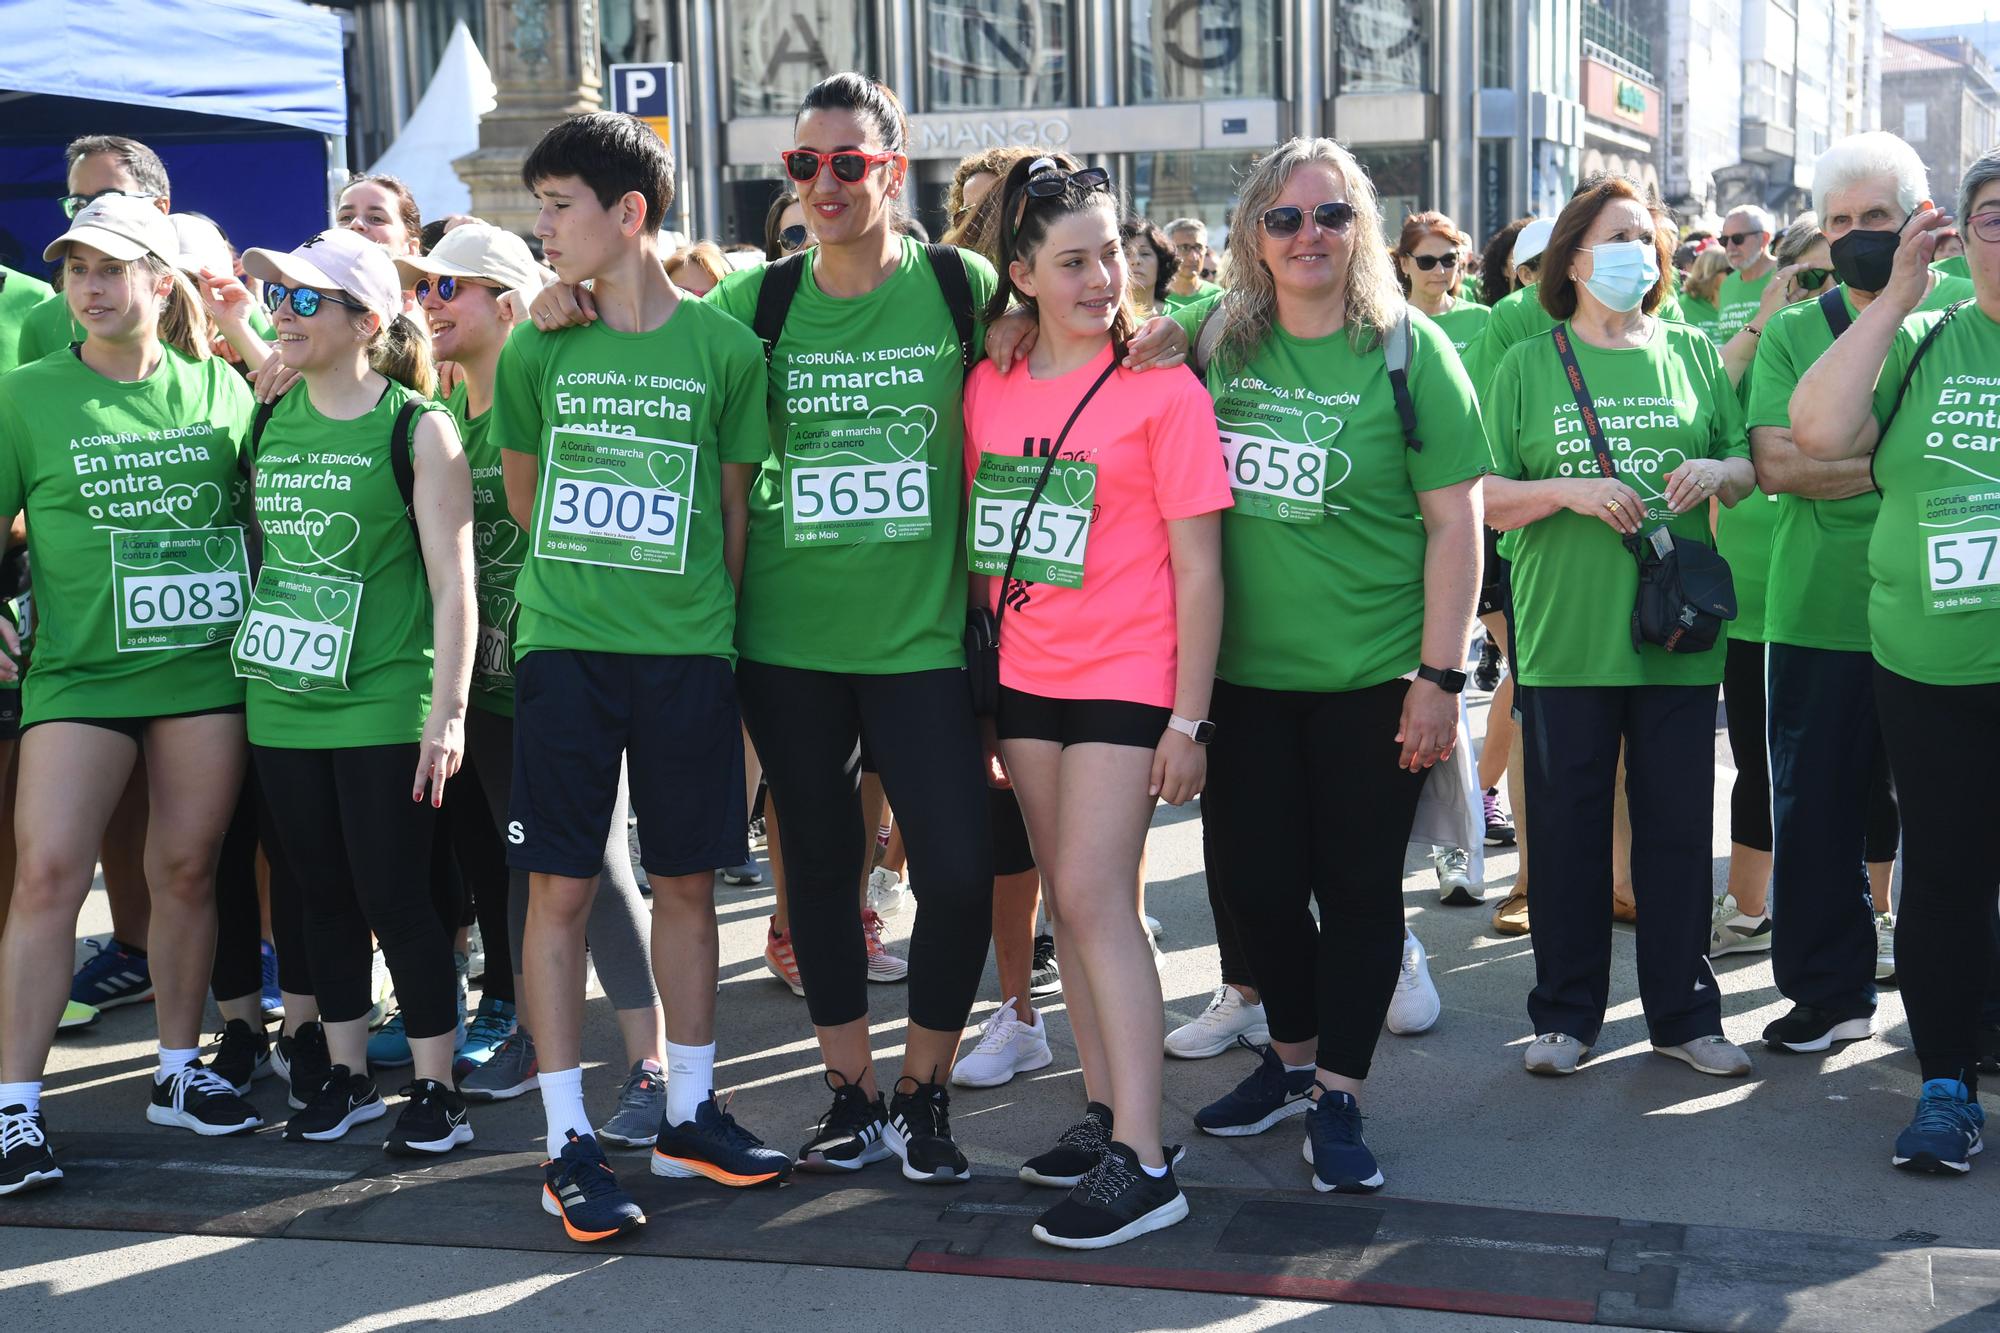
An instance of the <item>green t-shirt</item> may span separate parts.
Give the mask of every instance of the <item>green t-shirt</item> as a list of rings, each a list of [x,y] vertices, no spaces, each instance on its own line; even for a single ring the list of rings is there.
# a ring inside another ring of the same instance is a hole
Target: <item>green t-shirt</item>
[[[1765,635],[1768,642],[1848,652],[1869,652],[1868,602],[1871,584],[1866,557],[1882,496],[1871,491],[1844,499],[1816,500],[1788,494],[1778,497],[1777,520],[1771,541],[1770,580],[1765,609]],[[1747,426],[1790,429],[1789,403],[1801,376],[1833,343],[1833,333],[1816,299],[1785,308],[1768,323],[1759,344],[1747,409]],[[1936,310],[1974,295],[1969,281],[1941,276],[1919,309]],[[1841,288],[1850,317],[1859,313]]]
[[[1959,254],[1936,262],[1930,267],[1944,275],[1969,280],[1969,267],[1967,255]]]
[[[1775,272],[1774,268],[1761,278],[1745,281],[1737,271],[1725,275],[1718,289],[1715,305],[1716,313],[1711,339],[1719,347],[1726,343],[1756,316],[1764,292]]]
[[[1519,530],[1512,555],[1521,684],[1554,686],[1707,685],[1720,683],[1724,640],[1704,653],[1670,654],[1649,643],[1634,649],[1629,624],[1637,586],[1637,566],[1614,529],[1601,520],[1562,509]],[[1621,478],[1646,500],[1648,527],[1664,522],[1678,539],[1711,544],[1706,504],[1675,517],[1663,498],[1668,474],[1688,458],[1748,458],[1748,449],[1738,400],[1712,342],[1681,323],[1660,320],[1647,346],[1605,350],[1571,339]],[[1551,338],[1543,337],[1515,347],[1503,360],[1482,403],[1497,474],[1515,479],[1590,478],[1598,475],[1568,380]]]
[[[1771,576],[1773,540],[1781,508],[1779,496],[1754,490],[1734,507],[1721,509],[1716,519],[1716,547],[1730,566],[1739,612],[1728,628],[1730,639],[1767,643],[1767,592]]]
[[[1329,692],[1364,689],[1413,671],[1421,662],[1426,536],[1417,495],[1463,482],[1492,470],[1471,385],[1447,336],[1429,319],[1413,310],[1410,385],[1423,451],[1406,446],[1381,351],[1355,352],[1345,331],[1317,339],[1298,339],[1275,326],[1255,356],[1239,368],[1220,355],[1206,373],[1226,451],[1240,450],[1246,440],[1324,446],[1323,515],[1310,523],[1256,515],[1241,485],[1247,473],[1239,452],[1229,452],[1238,503],[1223,515],[1224,620],[1216,675],[1237,685],[1266,689]]]
[[[255,506],[264,541],[264,563],[235,652],[242,670],[246,638],[258,634],[274,680],[252,675],[245,679],[249,740],[257,746],[315,750],[410,743],[420,739],[431,704],[434,637],[432,604],[425,564],[389,460],[396,417],[416,392],[391,381],[377,404],[358,419],[334,420],[319,413],[302,385],[280,398],[256,448]],[[270,627],[278,621],[322,623],[346,632],[345,650],[306,641],[304,657]],[[286,667],[337,667],[344,656],[345,687],[309,684]],[[443,410],[441,403],[424,402],[422,411]]]
[[[1919,682],[1936,685],[2000,684],[2000,328],[1974,304],[1960,310],[1923,356],[1893,423],[1874,454],[1873,472],[1882,497],[1869,548],[1869,627],[1874,657],[1884,668]],[[1878,425],[1889,415],[1920,338],[1944,316],[1934,311],[1911,315],[1899,329],[1877,383],[1873,406]]]
[[[46,284],[24,273],[0,266],[0,374],[4,374],[21,364],[20,343],[24,324],[29,314],[53,295],[52,289]]]
[[[1683,292],[1679,298],[1682,314],[1682,321],[1714,340],[1719,312],[1714,304]]]
[[[34,600],[39,624],[34,655],[24,685],[23,720],[153,717],[235,705],[245,696],[229,665],[228,641],[243,613],[245,550],[239,460],[256,406],[242,376],[220,359],[192,361],[167,348],[154,374],[131,384],[108,379],[71,354],[47,358],[0,377],[0,516],[25,512],[34,550]]]
[[[472,478],[476,599],[480,627],[472,684],[471,703],[488,711],[510,718],[513,714],[513,643],[516,614],[515,581],[527,554],[527,538],[510,513],[505,489],[501,453],[491,434],[492,409],[468,418],[469,390],[463,379],[444,401],[457,423]]]
[[[761,348],[754,334],[705,300],[683,300],[665,324],[647,333],[618,332],[599,322],[547,334],[525,323],[511,335],[499,361],[490,430],[501,449],[537,455],[540,470],[527,558],[517,577],[516,660],[541,648],[659,656],[714,656],[732,660],[737,598],[724,561],[720,465],[761,462],[768,451]]]
[[[1479,275],[1473,274],[1462,277],[1458,298],[1462,302],[1483,304],[1483,282]]]
[[[900,267],[882,286],[858,298],[831,299],[816,286],[811,253],[768,369],[768,435],[757,452],[763,466],[751,497],[749,546],[737,630],[737,649],[751,661],[810,670],[886,675],[962,666],[966,591],[964,543],[963,366],[956,328],[922,245],[904,237]],[[808,513],[827,515],[842,504],[835,473],[889,475],[865,464],[903,464],[887,495],[908,491],[895,513],[927,512],[927,519],[815,526]],[[708,296],[707,304],[749,325],[766,270],[760,267],[730,275]],[[961,252],[976,309],[982,308],[996,287],[992,269],[977,254]],[[826,449],[835,431],[864,433],[874,456]],[[797,460],[815,457],[820,465],[806,469]],[[974,326],[975,356],[984,326]]]
[[[19,357],[22,364],[41,359],[52,352],[84,339],[85,331],[71,317],[64,294],[53,290],[46,299],[28,311],[20,327],[18,346]]]
[[[1461,295],[1450,308],[1432,320],[1452,343],[1462,362],[1483,333],[1492,313],[1490,308]]]
[[[1199,279],[1195,290],[1192,294],[1182,295],[1169,290],[1164,299],[1166,307],[1171,310],[1184,306],[1191,305],[1223,290],[1219,284]]]

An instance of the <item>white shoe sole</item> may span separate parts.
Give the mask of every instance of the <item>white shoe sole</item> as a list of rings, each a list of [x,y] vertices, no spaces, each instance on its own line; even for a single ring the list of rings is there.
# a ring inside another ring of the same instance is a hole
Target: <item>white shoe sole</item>
[[[1745,1077],[1754,1072],[1754,1064],[1741,1068],[1726,1068],[1699,1063],[1693,1055],[1678,1047],[1652,1046],[1653,1053],[1678,1061],[1699,1072],[1709,1076],[1730,1078]]]
[[[340,1122],[326,1130],[299,1134],[302,1140],[315,1142],[326,1142],[338,1140],[356,1126],[381,1118],[387,1114],[387,1105],[378,1099],[363,1106],[352,1109]]]
[[[1771,936],[1767,934],[1749,939],[1729,942],[1718,947],[1712,939],[1709,954],[1711,960],[1736,954],[1761,953],[1769,952],[1772,948]]]
[[[1187,1217],[1189,1209],[1185,1194],[1180,1192],[1174,1199],[1105,1236],[1080,1238],[1054,1236],[1038,1223],[1031,1229],[1034,1238],[1055,1247],[1079,1250],[1092,1250],[1109,1248],[1144,1235],[1173,1225]]]
[[[904,1178],[919,1184],[962,1184],[971,1179],[970,1163],[963,1172],[955,1172],[948,1168],[929,1173],[918,1170],[910,1164],[907,1154],[907,1144],[892,1122],[885,1132],[884,1142],[889,1146],[892,1153],[899,1161]]]
[[[867,976],[868,982],[876,984],[891,984],[904,981],[908,973],[908,961],[898,959],[896,968],[879,968],[871,962]]]
[[[262,1118],[253,1115],[242,1123],[231,1125],[212,1125],[201,1121],[189,1113],[169,1107],[148,1104],[146,1118],[150,1123],[165,1127],[183,1128],[205,1137],[220,1137],[244,1133],[262,1126]]]
[[[895,1151],[887,1144],[886,1137],[869,1146],[859,1157],[843,1161],[838,1161],[824,1157],[811,1157],[801,1154],[795,1161],[796,1169],[813,1172],[848,1173],[857,1171],[869,1165],[896,1156]]]
[[[383,1149],[392,1155],[411,1154],[440,1154],[448,1152],[456,1147],[473,1141],[474,1133],[469,1123],[461,1123],[442,1139],[431,1141],[406,1141],[386,1140]]]
[[[1983,1140],[1975,1139],[1968,1150],[1966,1159],[1958,1162],[1946,1161],[1929,1154],[1921,1154],[1915,1157],[1892,1156],[1892,1166],[1899,1168],[1912,1167],[1919,1171],[1935,1173],[1967,1174],[1971,1168],[1971,1158],[1983,1152]]]
[[[967,1075],[963,1064],[954,1069],[951,1081],[956,1086],[972,1088],[988,1088],[1002,1086],[1020,1074],[1036,1071],[1053,1063],[1052,1051],[1045,1043],[1038,1052],[1031,1054],[1024,1060],[1017,1060],[996,1076],[980,1075]]]
[[[1310,1099],[1302,1096],[1281,1106],[1254,1124],[1213,1128],[1196,1124],[1203,1132],[1212,1136],[1230,1138],[1251,1136],[1265,1132],[1286,1119],[1306,1112],[1312,1105]]]
[[[154,991],[150,987],[142,993],[96,1002],[84,1002],[102,1013],[117,1008],[154,1000]]]
[[[485,1102],[496,1102],[514,1099],[530,1091],[539,1090],[539,1077],[537,1073],[528,1077],[524,1082],[508,1087],[496,1089],[460,1088],[460,1095],[467,1100]]]
[[[657,1144],[658,1136],[657,1130],[652,1134],[644,1137],[619,1135],[606,1128],[595,1130],[596,1137],[603,1143],[625,1148],[643,1148],[652,1147]]]
[[[1352,1187],[1345,1187],[1341,1184],[1328,1184],[1318,1176],[1311,1139],[1309,1135],[1304,1142],[1302,1154],[1305,1162],[1314,1167],[1312,1182],[1315,1191],[1323,1193],[1372,1193],[1382,1188],[1385,1183],[1385,1177],[1379,1169],[1369,1180],[1346,1183]]]
[[[1393,1018],[1386,1020],[1385,1025],[1392,1035],[1403,1036],[1421,1035],[1435,1027],[1441,1016],[1442,1006],[1440,997],[1433,1004],[1427,1016],[1419,1023],[1399,1026]]]
[[[1582,1064],[1589,1059],[1590,1048],[1583,1048],[1575,1063],[1567,1067],[1555,1065],[1538,1065],[1524,1060],[1524,1068],[1529,1074],[1540,1076],[1571,1076],[1578,1072]]]
[[[765,962],[766,970],[770,975],[784,984],[798,997],[804,998],[804,991],[802,983],[794,984],[775,963],[774,965],[767,956]]]
[[[1177,1034],[1170,1034],[1164,1046],[1166,1055],[1185,1060],[1193,1060],[1211,1058],[1233,1048],[1239,1035],[1257,1045],[1269,1044],[1270,1038],[1268,1025],[1261,1024],[1236,1032],[1227,1033],[1213,1042],[1197,1045],[1184,1044],[1176,1047],[1172,1038]]]
[[[1834,1043],[1866,1039],[1874,1035],[1872,1018],[1857,1018],[1836,1024],[1819,1037],[1808,1042],[1779,1042],[1767,1043],[1796,1053],[1812,1053],[1827,1051]]]
[[[24,1191],[63,1179],[63,1171],[58,1167],[53,1166],[44,1171],[29,1172],[22,1180],[10,1184],[0,1185],[0,1196]]]

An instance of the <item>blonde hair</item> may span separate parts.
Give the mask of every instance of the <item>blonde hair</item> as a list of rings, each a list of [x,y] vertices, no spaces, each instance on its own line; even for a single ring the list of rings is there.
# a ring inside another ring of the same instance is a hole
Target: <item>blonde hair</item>
[[[427,398],[436,396],[437,377],[432,348],[427,333],[404,313],[398,312],[392,319],[378,328],[366,345],[366,354],[373,370]]]
[[[194,361],[207,360],[212,354],[211,345],[215,330],[200,299],[184,275],[170,261],[148,252],[138,261],[156,276],[165,275],[171,277],[172,285],[162,302],[157,329],[160,340]]]
[[[1234,364],[1246,363],[1269,336],[1277,318],[1276,281],[1260,255],[1261,216],[1281,195],[1295,170],[1312,163],[1329,165],[1341,179],[1355,216],[1348,233],[1345,324],[1351,347],[1363,352],[1378,344],[1404,301],[1386,243],[1375,190],[1364,168],[1345,147],[1330,138],[1293,138],[1259,159],[1242,185],[1227,245],[1229,283],[1220,305],[1224,326],[1220,356]]]
[[[1721,282],[1731,270],[1725,248],[1718,243],[1701,251],[1694,259],[1683,285],[1685,293],[1711,306],[1715,303]]]
[[[672,280],[686,267],[698,268],[707,274],[713,282],[719,283],[733,271],[723,251],[711,241],[700,241],[679,249],[662,261],[665,273]],[[752,246],[748,250],[760,255],[764,252],[758,247]]]

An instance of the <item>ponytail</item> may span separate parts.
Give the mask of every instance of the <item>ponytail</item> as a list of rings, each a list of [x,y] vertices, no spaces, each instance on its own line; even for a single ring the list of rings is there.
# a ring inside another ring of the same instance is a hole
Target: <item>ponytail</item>
[[[158,335],[162,343],[171,346],[189,359],[198,362],[209,358],[212,353],[212,342],[215,332],[204,306],[183,274],[166,261],[148,253],[142,260],[155,274],[165,273],[171,276],[173,286],[164,298],[158,324]]]
[[[404,313],[399,313],[378,331],[366,348],[371,368],[428,399],[436,394],[437,379],[431,344],[426,333]]]

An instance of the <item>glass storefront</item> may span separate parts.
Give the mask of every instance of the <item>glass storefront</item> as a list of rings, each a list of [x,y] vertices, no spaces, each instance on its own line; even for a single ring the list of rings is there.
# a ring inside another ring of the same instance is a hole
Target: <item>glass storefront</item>
[[[1130,0],[1130,51],[1126,101],[1136,103],[1281,96],[1279,0]]]
[[[1075,8],[1069,0],[923,0],[924,80],[927,109],[938,110],[1069,106],[1075,102],[1074,45]]]
[[[1428,0],[1342,0],[1337,6],[1338,93],[1421,92],[1429,87]]]
[[[1224,248],[1241,181],[1248,176],[1256,154],[1242,151],[1178,151],[1131,154],[1130,180],[1125,184],[1133,209],[1161,226],[1179,217],[1199,217],[1208,227],[1210,247],[1220,253]]]
[[[1354,144],[1350,149],[1368,173],[1377,195],[1385,238],[1391,246],[1395,243],[1405,217],[1428,208],[1430,199],[1429,164],[1430,149],[1425,145],[1398,147],[1373,147]]]
[[[729,53],[729,113],[734,116],[792,115],[806,91],[831,73],[847,69],[874,70],[880,65],[871,0],[738,0],[728,8],[724,29]]]

